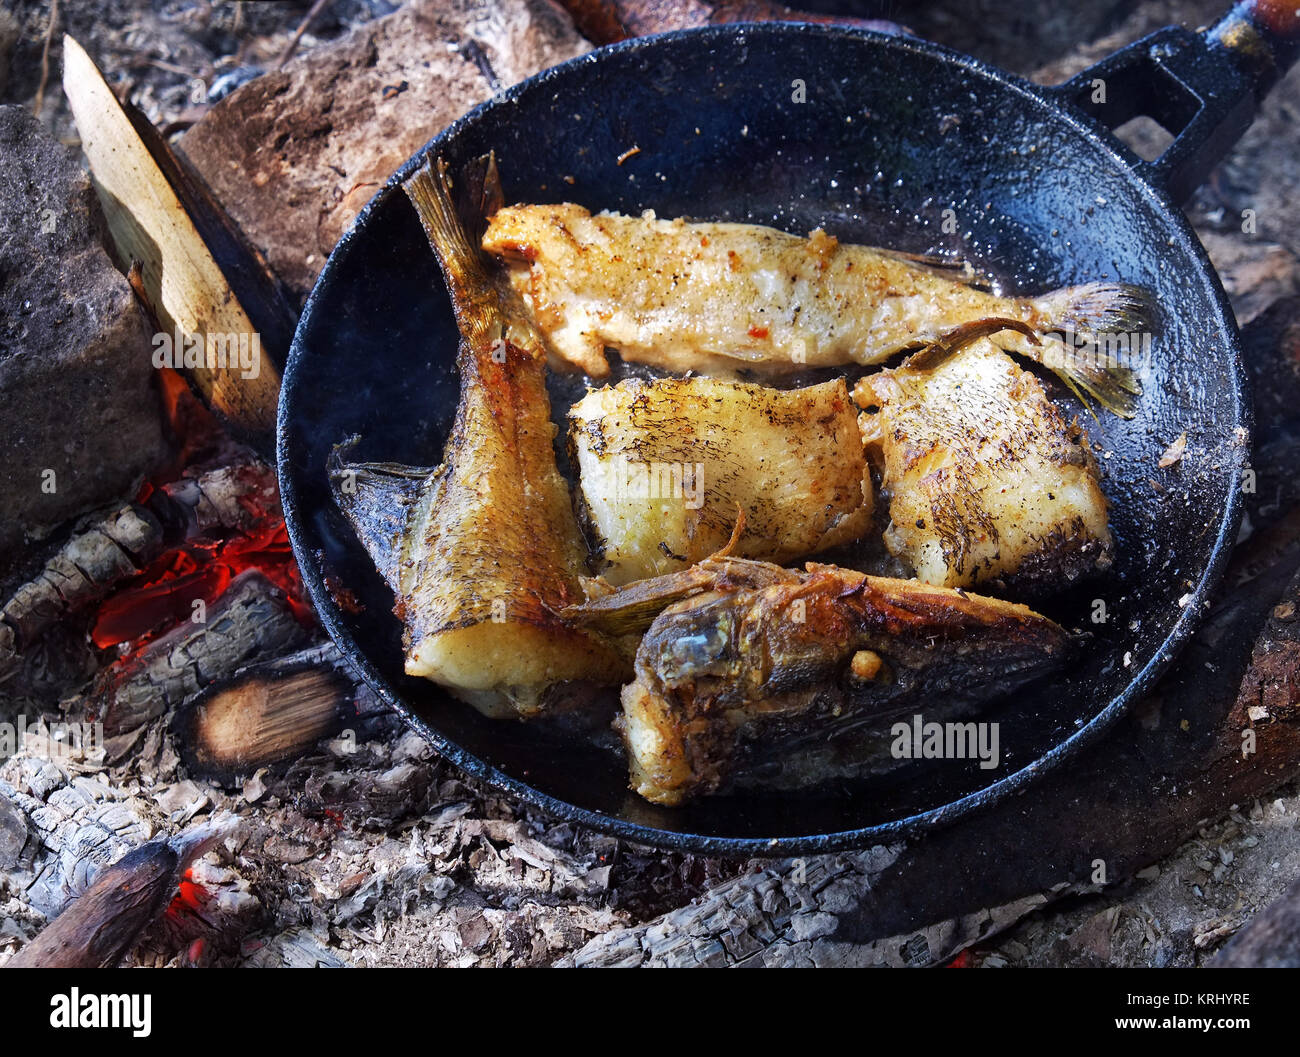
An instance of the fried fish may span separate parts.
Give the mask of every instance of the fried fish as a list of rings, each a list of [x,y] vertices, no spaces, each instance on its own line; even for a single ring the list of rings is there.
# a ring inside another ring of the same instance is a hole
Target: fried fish
[[[700,223],[590,212],[575,204],[505,206],[494,214],[481,244],[508,264],[512,280],[559,357],[597,379],[608,374],[607,346],[626,359],[672,371],[781,373],[797,368],[876,364],[903,350],[928,345],[973,320],[996,316],[1019,321],[1035,334],[1069,334],[1076,343],[1104,344],[1107,335],[1148,330],[1153,311],[1148,293],[1138,286],[1112,281],[1086,283],[1027,298],[1002,297],[947,271],[898,253],[840,242],[818,228],[806,239],[754,224]],[[1043,356],[1043,347],[1010,329],[997,339],[1007,350],[1045,361],[1071,385],[1119,414],[1131,414],[1139,382],[1125,365],[1091,357]]]
[[[989,702],[1057,669],[1067,657],[1071,639],[1060,626],[1024,606],[913,581],[869,576],[841,568],[810,563],[804,573],[744,559],[723,558],[637,584],[569,611],[573,619],[614,632],[638,628],[659,607],[636,652],[634,680],[623,689],[621,727],[629,757],[632,789],[655,803],[674,807],[694,797],[752,783],[755,775],[777,776],[782,787],[807,787],[827,781],[839,747],[904,711],[920,707],[945,714]]]
[[[441,465],[431,470],[376,464],[347,464],[340,452],[329,467],[336,499],[397,597],[396,612],[403,621],[406,672],[433,680],[490,716],[532,716],[555,702],[554,688],[571,683],[618,684],[625,665],[600,635],[565,621],[558,611],[583,599],[579,578],[586,570],[586,549],[572,507],[568,486],[556,467],[546,376],[545,346],[514,291],[499,278],[469,236],[451,200],[445,169],[425,166],[404,184],[442,267],[462,337],[457,354],[461,397]],[[492,182],[480,174],[480,192]]]
[[[899,366],[864,377],[855,387],[864,444],[881,471],[881,491],[888,494],[890,522],[883,535],[887,547],[927,583],[948,587],[968,587],[985,584],[1037,594],[1064,588],[1082,576],[1110,567],[1113,545],[1107,521],[1108,506],[1085,431],[1075,422],[1067,422],[1037,378],[984,337],[928,364],[925,352]]]
[[[783,562],[814,554],[861,537],[871,526],[873,489],[852,401],[842,378],[790,391],[700,377],[685,379],[629,380],[591,391],[570,410],[570,437],[586,514],[603,550],[604,578],[615,585],[668,572],[706,557],[727,542],[740,508],[747,526],[734,551],[741,556]]]

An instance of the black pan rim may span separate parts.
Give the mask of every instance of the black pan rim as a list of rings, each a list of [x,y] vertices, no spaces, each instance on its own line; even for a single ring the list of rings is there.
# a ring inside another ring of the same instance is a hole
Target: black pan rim
[[[691,41],[734,43],[739,40],[800,34],[857,39],[875,46],[908,50],[962,67],[968,74],[1013,92],[1109,154],[1114,164],[1126,170],[1133,190],[1162,215],[1183,249],[1199,263],[1218,311],[1220,329],[1230,338],[1219,368],[1228,370],[1247,432],[1253,427],[1246,373],[1233,313],[1209,258],[1178,206],[1145,176],[1143,162],[1101,126],[1062,104],[1053,91],[932,42],[852,27],[770,22],[701,27],[634,39],[597,49],[544,71],[491,97],[439,133],[402,165],[362,209],[334,248],[303,308],[285,368],[277,416],[277,466],[287,530],[306,588],[323,626],[360,678],[448,761],[494,789],[537,806],[566,821],[657,849],[735,857],[779,857],[863,848],[908,837],[943,826],[1024,790],[1029,783],[1080,753],[1108,731],[1163,674],[1208,610],[1208,596],[1221,579],[1245,504],[1240,488],[1230,488],[1207,567],[1168,635],[1128,686],[1083,726],[1038,759],[982,789],[941,806],[887,823],[835,832],[769,838],[731,837],[663,830],[567,803],[502,771],[443,736],[412,709],[364,653],[345,626],[344,615],[329,590],[299,514],[299,494],[289,427],[295,412],[295,385],[308,359],[303,334],[317,304],[329,298],[336,257],[345,252],[379,203],[436,148],[466,125],[532,91],[540,91],[573,68],[625,54]],[[1235,481],[1240,469],[1235,463],[1229,469]]]

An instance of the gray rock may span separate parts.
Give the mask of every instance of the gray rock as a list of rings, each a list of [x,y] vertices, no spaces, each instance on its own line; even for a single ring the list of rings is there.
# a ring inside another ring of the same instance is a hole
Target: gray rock
[[[23,556],[23,543],[40,537],[65,520],[127,492],[140,475],[157,465],[166,452],[160,405],[151,360],[151,332],[124,277],[113,266],[103,247],[104,222],[93,188],[71,151],[55,142],[22,106],[0,106],[0,453],[0,577],[6,576]]]
[[[2,97],[8,85],[11,62],[11,54],[20,35],[20,27],[13,15],[6,9],[0,9],[0,95]]]
[[[414,0],[391,16],[361,26],[340,40],[299,55],[284,67],[247,82],[226,96],[180,139],[181,150],[210,186],[227,211],[297,297],[304,299],[338,238],[392,172],[433,135],[498,89],[590,49],[551,0]]]

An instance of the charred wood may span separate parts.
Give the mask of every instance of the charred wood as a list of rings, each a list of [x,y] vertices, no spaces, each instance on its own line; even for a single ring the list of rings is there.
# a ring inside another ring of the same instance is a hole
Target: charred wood
[[[73,537],[48,561],[37,577],[21,586],[0,612],[5,632],[0,634],[0,679],[13,672],[18,664],[18,655],[58,621],[82,607],[101,599],[113,585],[137,573],[142,565],[161,550],[163,528],[155,517],[144,509],[127,504]]]
[[[1300,967],[1300,880],[1297,880],[1278,898],[1257,914],[1246,927],[1236,933],[1210,962],[1211,967],[1222,968],[1293,968]]]
[[[30,837],[30,830],[25,812],[15,803],[0,794],[0,869],[9,870],[17,865]]]
[[[254,570],[240,575],[201,624],[183,624],[102,671],[78,707],[88,720],[103,722],[105,736],[111,741],[139,729],[146,721],[164,714],[187,701],[216,680],[230,675],[248,663],[292,650],[307,638],[307,633],[281,592]]]
[[[309,929],[295,925],[269,940],[257,941],[248,945],[242,965],[251,968],[345,968],[350,966],[349,962],[341,958],[338,951],[327,946]]]
[[[257,460],[233,466],[223,466],[194,477],[184,477],[154,490],[145,504],[127,503],[74,534],[47,562],[39,574],[19,588],[0,610],[0,682],[18,670],[22,655],[52,627],[102,600],[119,584],[136,575],[167,547],[191,538],[221,532],[247,531],[259,520],[281,516],[273,469]]]
[[[102,872],[96,880],[8,963],[11,968],[96,968],[116,965],[146,926],[158,918],[174,897],[183,872],[193,860],[232,832],[230,821],[212,821],[181,837],[152,841],[133,849]]]
[[[0,801],[9,820],[7,842],[14,861],[7,869],[9,878],[22,892],[25,901],[40,914],[50,917],[87,888],[102,869],[154,835],[162,819],[145,808],[144,804],[116,794],[106,784],[87,777],[72,778],[50,762],[29,757],[7,763],[4,770],[12,782],[0,777]]]
[[[178,751],[192,774],[233,789],[257,770],[296,759],[323,740],[342,734],[352,743],[382,732],[391,732],[395,725],[379,726],[392,712],[364,683],[357,681],[349,665],[331,641],[240,669],[228,679],[219,680],[178,710],[171,729]]]

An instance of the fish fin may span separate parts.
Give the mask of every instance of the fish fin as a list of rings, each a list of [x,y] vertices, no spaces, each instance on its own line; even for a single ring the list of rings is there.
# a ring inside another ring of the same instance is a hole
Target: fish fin
[[[437,256],[448,285],[458,324],[463,336],[476,346],[485,340],[490,342],[491,312],[482,310],[483,291],[495,289],[484,254],[471,239],[452,196],[452,182],[448,175],[445,161],[440,158],[435,161],[429,160],[402,184],[403,188],[415,208],[430,244]],[[461,198],[472,199],[472,193]]]
[[[921,270],[950,281],[959,277],[963,284],[975,289],[990,290],[993,285],[987,278],[978,273],[970,261],[961,257],[953,257],[936,254],[915,253],[893,249],[874,247],[873,251],[881,256],[905,262]]]
[[[389,463],[348,463],[343,459],[359,439],[354,437],[333,448],[327,460],[327,471],[334,500],[347,519],[386,582],[396,591],[400,589],[399,580],[402,556],[402,547],[411,509],[419,503],[436,476],[437,470]]]
[[[951,330],[909,357],[902,366],[915,370],[930,370],[939,366],[957,352],[974,341],[997,334],[1005,330],[1019,331],[1033,347],[1041,344],[1036,332],[1025,323],[1016,319],[999,317],[989,317],[970,321]]]
[[[643,633],[664,608],[684,598],[714,588],[717,574],[698,564],[674,572],[631,583],[610,592],[588,597],[585,602],[568,606],[560,611],[561,618],[575,625],[590,628],[611,636]]]
[[[475,246],[480,246],[489,221],[504,204],[504,197],[494,151],[475,158],[463,167],[461,177],[461,188],[454,200],[462,228]]]
[[[460,333],[476,353],[482,355],[500,339],[536,357],[550,355],[554,361],[562,360],[548,339],[533,322],[521,298],[480,245],[490,215],[503,205],[503,196],[494,153],[486,154],[466,164],[458,184],[452,183],[444,159],[429,160],[402,184],[415,209],[444,274]],[[594,352],[595,365],[582,364],[592,374],[608,373],[602,346]]]
[[[592,628],[612,636],[644,633],[665,608],[685,598],[707,591],[729,592],[744,589],[765,587],[774,583],[798,580],[798,574],[771,563],[729,556],[720,551],[696,564],[665,574],[637,581],[609,590],[598,585],[595,593],[588,591],[585,603],[567,606],[559,615],[575,624]],[[737,526],[743,530],[743,518]]]
[[[732,555],[742,536],[746,525],[746,516],[744,508],[740,503],[736,502],[736,517],[731,534],[727,543],[708,557],[712,559],[723,559]]]
[[[1136,285],[1120,282],[1095,282],[1060,289],[1035,299],[1034,306],[1047,319],[1050,330],[1060,332],[1068,340],[1052,342],[1054,355],[1043,349],[1034,352],[1018,344],[1013,349],[1034,359],[1054,372],[1086,403],[1085,394],[1124,419],[1133,417],[1142,388],[1134,371],[1124,364],[1107,362],[1109,356],[1098,356],[1095,350],[1106,348],[1109,352],[1108,336],[1150,332],[1157,317],[1156,306],[1149,291]],[[1093,348],[1093,353],[1076,354],[1077,343]]]

